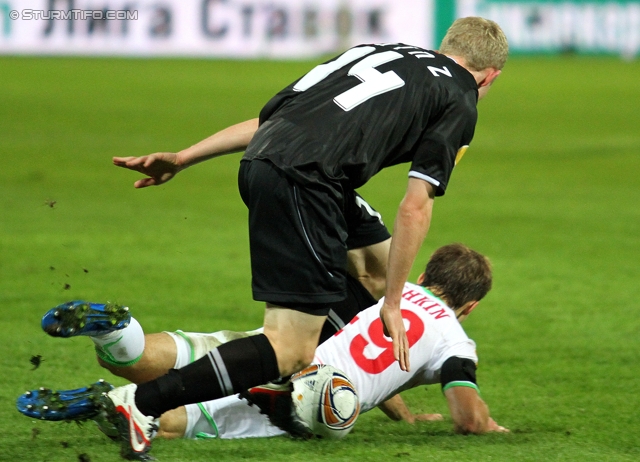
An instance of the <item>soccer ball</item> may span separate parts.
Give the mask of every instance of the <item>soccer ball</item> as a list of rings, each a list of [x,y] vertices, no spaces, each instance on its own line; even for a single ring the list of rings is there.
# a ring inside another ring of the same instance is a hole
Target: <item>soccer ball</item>
[[[350,431],[355,423],[359,414],[360,408],[359,400],[355,387],[343,372],[329,365],[312,365],[292,376],[293,391],[292,395],[297,416],[317,437],[336,439],[344,438]]]

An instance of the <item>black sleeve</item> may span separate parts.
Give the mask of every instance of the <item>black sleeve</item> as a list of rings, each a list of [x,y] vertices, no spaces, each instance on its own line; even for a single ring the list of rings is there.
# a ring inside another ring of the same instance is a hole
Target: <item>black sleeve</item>
[[[450,103],[443,113],[438,116],[425,131],[416,150],[409,175],[423,179],[436,186],[436,195],[440,196],[444,194],[453,169],[456,163],[456,156],[461,147],[469,145],[473,137],[477,120],[476,93],[469,90],[467,94],[455,101]]]
[[[453,356],[447,359],[443,364],[441,371],[441,383],[443,392],[447,389],[456,386],[464,386],[474,388],[478,390],[476,378],[476,364],[470,359]]]

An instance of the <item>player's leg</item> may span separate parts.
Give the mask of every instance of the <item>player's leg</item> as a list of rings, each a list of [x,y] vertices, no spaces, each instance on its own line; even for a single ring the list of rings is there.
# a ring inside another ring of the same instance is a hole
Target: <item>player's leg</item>
[[[368,246],[348,250],[348,272],[354,277],[363,285],[377,301],[384,296],[386,288],[386,269],[391,241],[390,237],[385,240]]]
[[[280,377],[287,377],[309,365],[312,361],[318,343],[321,330],[326,318],[324,315],[317,315],[296,310],[276,306],[271,304],[267,304],[264,320],[264,334],[268,338],[277,358]]]
[[[98,358],[105,364],[121,368],[131,367],[141,360],[145,346],[145,336],[141,326],[136,319],[131,316],[128,307],[112,303],[94,303],[76,300],[59,305],[51,309],[44,314],[41,324],[44,331],[52,336],[65,338],[77,336],[87,336],[93,341]]]
[[[157,436],[164,438],[232,438],[265,437],[280,435],[284,432],[270,424],[266,416],[262,415],[257,408],[250,406],[248,402],[235,395],[224,398],[185,406],[165,412],[160,418],[160,429]],[[175,343],[175,370],[183,367],[206,355],[212,349],[232,340],[262,333],[263,328],[247,332],[238,332],[226,330],[211,333],[177,332],[164,332]]]
[[[238,393],[257,385],[273,381],[282,376],[288,376],[309,364],[313,357],[325,316],[312,315],[291,309],[270,307],[266,310],[265,321],[265,333],[233,340],[212,350],[205,356],[179,369],[171,369],[168,373],[157,379],[139,385],[132,402],[143,415],[158,417],[167,411],[186,404],[203,402]],[[294,435],[304,429],[291,427],[288,431]],[[131,401],[131,396],[122,398]]]
[[[146,334],[144,342],[144,351],[138,361],[128,366],[123,366],[106,361],[98,356],[98,363],[113,374],[126,379],[133,383],[138,384],[152,380],[166,374],[169,370],[175,366],[177,352],[176,343],[169,334],[163,333]]]
[[[184,438],[187,430],[188,420],[187,409],[183,406],[165,412],[160,418],[160,427],[156,436],[162,438],[169,439]]]
[[[178,370],[172,369],[165,375],[149,382],[113,390],[108,395],[118,415],[113,415],[120,423],[124,449],[135,444],[144,454],[150,447],[150,440],[143,436],[151,432],[153,424],[148,418],[157,418],[165,412],[186,404],[203,402],[235,394],[291,374],[309,364],[313,356],[321,328],[331,303],[342,302],[346,297],[346,225],[337,196],[331,192],[331,187],[301,188],[266,161],[242,162],[239,177],[240,193],[248,207],[252,271],[252,286],[255,299],[270,302],[275,316],[268,314],[266,333],[231,341],[211,351],[204,357]],[[285,403],[288,415],[284,417],[282,428],[293,435],[307,435],[309,431],[293,418],[293,408],[290,393]],[[136,428],[143,428],[141,436]],[[141,441],[129,435],[140,437]]]
[[[366,202],[363,197],[354,191],[350,193],[345,193],[346,199],[345,213],[349,235],[347,239],[348,253],[348,272],[354,277],[378,300],[384,295],[386,287],[386,271],[391,240],[391,236],[384,224],[381,215]]]
[[[391,237],[380,216],[356,191],[345,192],[345,216],[347,224],[348,237],[346,242],[348,249],[347,275],[346,279],[347,289],[347,298],[341,303],[333,305],[329,311],[320,339],[321,344],[352,320],[359,312],[375,304],[384,294],[386,287],[386,269]]]
[[[268,162],[242,162],[239,178],[241,196],[249,208],[249,220],[253,298],[269,302],[272,307],[267,309],[265,333],[229,342],[210,352],[204,357],[178,370],[173,370],[157,380],[143,384],[138,389],[135,400],[138,407],[144,414],[158,416],[170,409],[186,404],[206,401],[237,393],[291,374],[309,364],[313,356],[322,324],[332,302],[341,302],[347,296],[344,280],[346,269],[346,244],[340,240],[347,237],[341,206],[335,203],[324,191],[308,191],[300,189]],[[340,219],[343,223],[341,232],[336,224]],[[320,221],[324,221],[321,226],[314,226]]]
[[[61,337],[87,336],[94,342],[98,363],[114,374],[127,379],[134,383],[141,383],[161,376],[174,366],[176,357],[176,346],[174,341],[165,333],[145,335],[139,322],[131,315],[128,307],[109,303],[104,304],[79,301],[72,301],[57,306],[48,311],[42,318],[42,329],[52,336]]]
[[[198,439],[208,439],[263,438],[284,435],[285,432],[272,425],[265,415],[261,414],[256,407],[250,406],[248,402],[236,396],[230,396],[224,398],[203,403],[187,405],[164,413],[160,419],[160,429],[157,436],[169,439],[177,438]]]

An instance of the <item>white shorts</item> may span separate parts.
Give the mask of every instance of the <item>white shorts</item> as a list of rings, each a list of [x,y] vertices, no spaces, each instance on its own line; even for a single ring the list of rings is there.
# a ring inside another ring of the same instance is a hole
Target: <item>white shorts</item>
[[[236,438],[269,437],[283,435],[284,432],[270,423],[266,416],[260,414],[257,407],[251,406],[237,394],[216,400],[185,406],[187,414],[187,426],[183,437],[191,439],[216,438],[231,439]],[[262,333],[262,328],[253,331],[245,332],[222,331],[209,334],[184,332],[165,332],[174,339],[177,349],[175,369],[183,367],[204,356],[212,349],[232,340]]]

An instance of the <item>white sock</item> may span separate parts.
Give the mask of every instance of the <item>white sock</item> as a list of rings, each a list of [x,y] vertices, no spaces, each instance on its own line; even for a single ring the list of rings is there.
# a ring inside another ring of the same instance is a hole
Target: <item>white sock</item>
[[[145,345],[145,341],[143,329],[137,320],[132,317],[128,326],[123,329],[99,336],[90,336],[95,344],[97,355],[104,361],[112,365],[119,366],[130,366],[136,363],[142,356]]]

